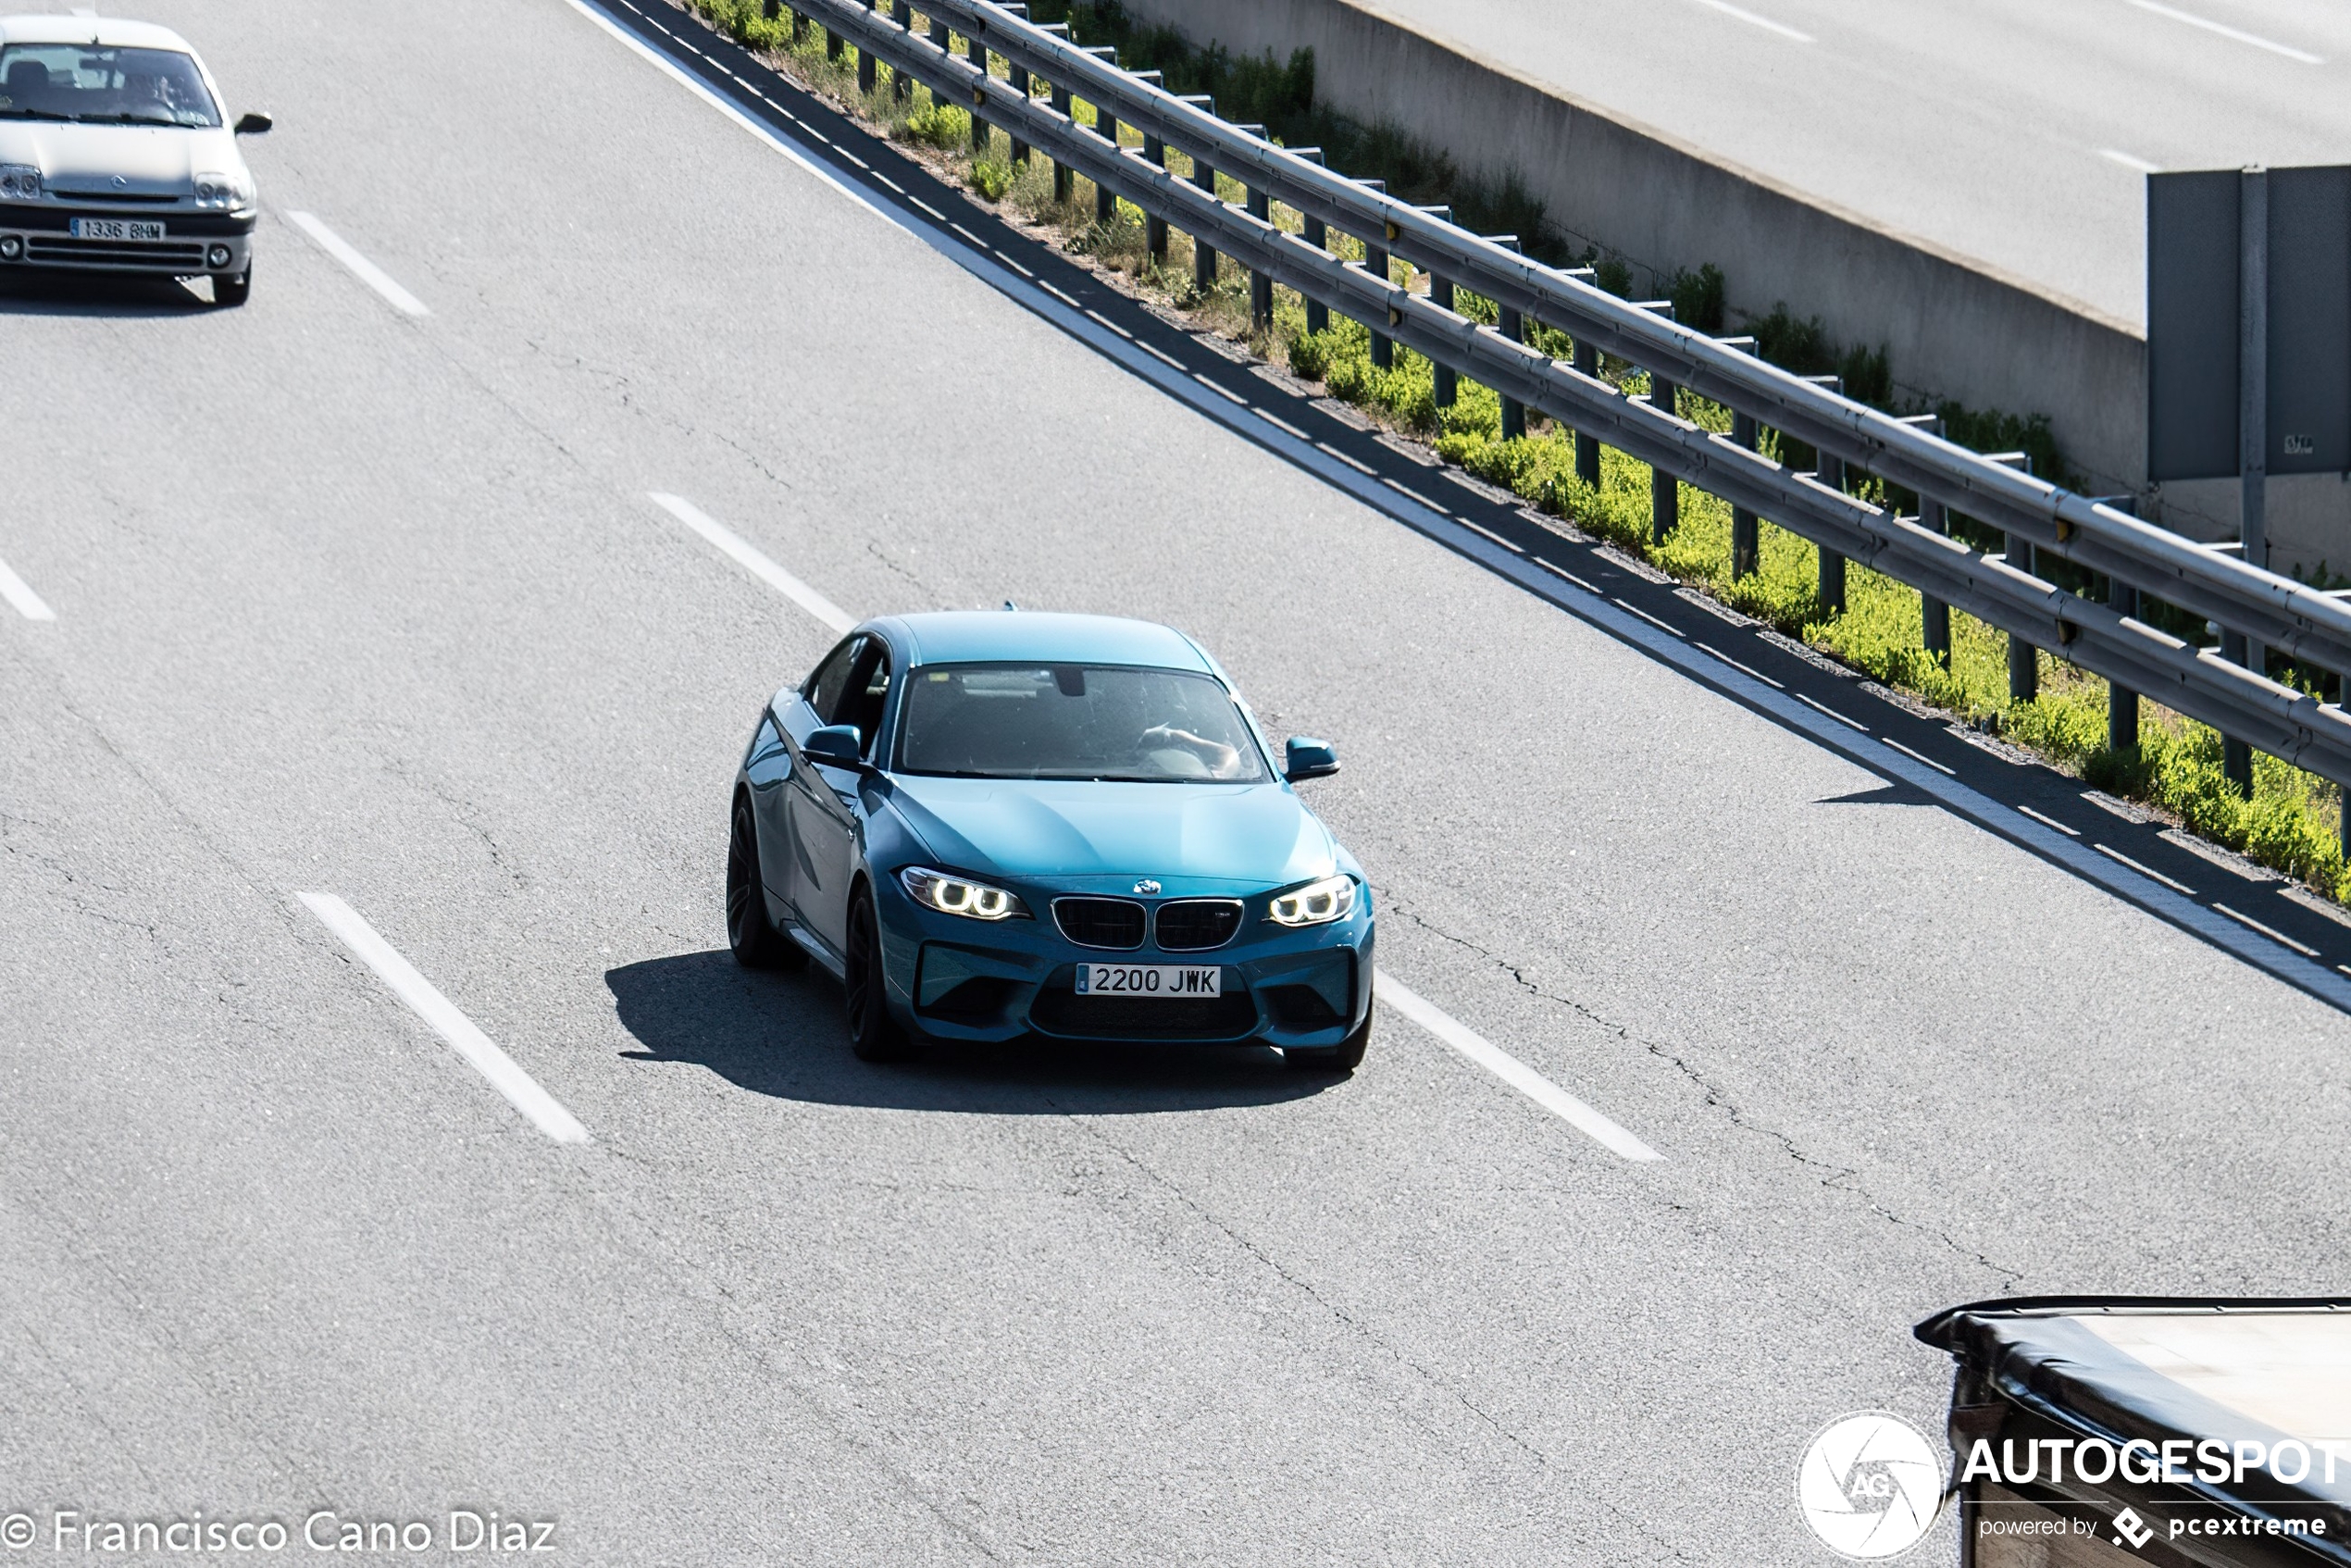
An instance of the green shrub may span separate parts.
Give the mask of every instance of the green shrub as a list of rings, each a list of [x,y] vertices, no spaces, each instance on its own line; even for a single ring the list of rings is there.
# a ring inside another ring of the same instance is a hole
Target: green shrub
[[[953,105],[934,102],[912,112],[893,129],[893,133],[900,139],[950,151],[962,148],[970,142],[971,118],[969,111]]]
[[[1001,200],[1012,187],[1014,177],[1014,168],[1010,162],[990,156],[985,156],[974,159],[969,173],[973,188],[989,201]]]

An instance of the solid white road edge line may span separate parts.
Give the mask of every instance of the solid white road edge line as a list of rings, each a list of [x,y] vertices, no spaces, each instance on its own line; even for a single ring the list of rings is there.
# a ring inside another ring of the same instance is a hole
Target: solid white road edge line
[[[1375,970],[1375,995],[1454,1051],[1623,1158],[1640,1163],[1663,1160],[1662,1155],[1623,1126],[1465,1027],[1399,982],[1385,970]]]
[[[53,621],[56,618],[55,613],[24,580],[4,562],[0,560],[0,598],[4,598],[27,619],[37,621]]]
[[[2351,1013],[2351,967],[2339,974],[2286,955],[2199,904],[2115,868],[2072,841],[2036,824],[2025,825],[1988,797],[1956,779],[1955,771],[1885,736],[1877,738],[1907,760],[1870,759],[1865,741],[1744,674],[1724,675],[1683,644],[1620,611],[1592,586],[1539,558],[1518,556],[1467,530],[1456,517],[1414,505],[1375,480],[1370,468],[1324,442],[1300,442],[1268,427],[1149,357],[1147,344],[1126,341],[1092,322],[1047,284],[1030,282],[908,215],[866,199],[836,177],[827,181],[929,246],[933,251],[1151,385],[1252,442],[1281,454],[1327,484],[1685,674],[1733,695],[1822,746],[1913,784],[1954,812],[2197,935],[2245,962]],[[619,28],[586,0],[568,3],[797,161],[807,160],[776,131],[752,121]],[[1583,591],[1577,594],[1549,580],[1562,576]]]
[[[420,318],[430,313],[425,305],[326,226],[321,220],[306,211],[288,211],[285,216],[335,259],[392,305],[408,316]]]
[[[2307,65],[2319,66],[2326,63],[2323,57],[2152,0],[2130,0],[2131,4],[2145,11],[2211,32],[2233,41],[2268,51]]]
[[[300,892],[298,897],[389,989],[498,1089],[514,1107],[548,1137],[560,1143],[586,1143],[591,1138],[585,1127],[482,1032],[440,991],[338,896],[318,892]]]
[[[651,499],[754,576],[787,597],[834,631],[845,633],[858,624],[855,618],[780,566],[723,524],[681,497],[665,492],[650,492]]]
[[[909,227],[882,206],[753,118],[623,27],[588,0],[568,0],[574,8],[648,61],[717,108],[807,172],[859,205],[901,228]]]
[[[1811,36],[1795,29],[1744,9],[1724,0],[1697,0],[1700,5],[1795,42],[1810,44],[1816,41]]]

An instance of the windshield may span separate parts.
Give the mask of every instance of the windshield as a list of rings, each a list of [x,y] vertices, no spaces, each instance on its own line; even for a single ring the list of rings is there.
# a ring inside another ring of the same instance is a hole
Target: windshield
[[[221,124],[218,110],[192,56],[179,52],[141,48],[108,48],[66,44],[26,44],[0,46],[0,118],[30,118],[216,128]]]
[[[1106,666],[971,665],[918,668],[905,686],[899,765],[905,773],[998,778],[1068,778],[1147,782],[1264,782],[1269,777],[1263,757],[1236,704],[1220,682],[1205,675],[1163,669]]]

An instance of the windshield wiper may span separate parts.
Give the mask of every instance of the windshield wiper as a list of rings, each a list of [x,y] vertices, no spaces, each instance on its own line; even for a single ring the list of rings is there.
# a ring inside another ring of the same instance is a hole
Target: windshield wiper
[[[67,122],[79,122],[81,117],[46,108],[27,107],[19,109],[0,110],[0,118],[42,119]]]
[[[124,111],[107,115],[87,115],[80,117],[82,123],[123,123],[164,126],[177,128],[188,128],[185,122],[173,118],[134,114]]]

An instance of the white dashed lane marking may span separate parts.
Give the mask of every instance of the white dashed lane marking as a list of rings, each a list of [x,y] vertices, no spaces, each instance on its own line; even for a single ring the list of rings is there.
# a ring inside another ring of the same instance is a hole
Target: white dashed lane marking
[[[651,499],[752,574],[790,599],[819,621],[839,633],[854,628],[856,619],[769,558],[731,529],[678,495],[653,492]]]
[[[1657,1162],[1664,1156],[1624,1127],[1449,1016],[1381,970],[1376,972],[1375,996],[1470,1061],[1622,1157],[1635,1162]]]
[[[423,303],[325,225],[321,220],[306,211],[289,211],[286,216],[329,255],[392,305],[411,317],[423,317],[430,313]]]
[[[56,618],[54,610],[4,561],[0,561],[0,595],[25,618],[36,621],[53,621]]]
[[[590,1140],[586,1127],[508,1056],[340,897],[324,892],[302,892],[298,897],[390,989],[487,1079],[520,1113],[548,1137],[560,1143],[584,1143]]]

